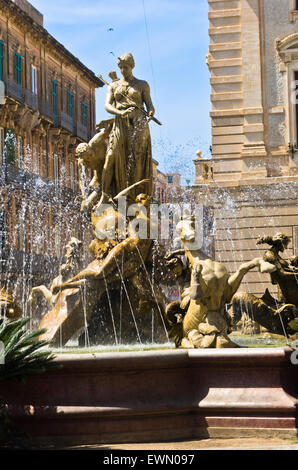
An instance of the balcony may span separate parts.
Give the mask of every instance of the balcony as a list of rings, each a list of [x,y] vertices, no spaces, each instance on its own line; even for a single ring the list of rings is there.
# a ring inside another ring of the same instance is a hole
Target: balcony
[[[45,117],[50,119],[52,122],[54,119],[53,111],[52,109],[52,105],[46,101],[44,100],[42,100],[40,104],[40,114]]]
[[[30,91],[26,89],[25,92],[25,102],[30,108],[34,110],[38,110],[38,96]]]
[[[23,100],[23,89],[22,84],[17,83],[15,80],[9,77],[8,76],[7,83],[7,89],[6,91],[7,95],[22,102]]]
[[[77,133],[76,133],[78,137],[85,141],[88,141],[88,128],[79,122],[77,122]]]
[[[67,130],[73,134],[74,132],[74,121],[72,117],[65,113],[61,111],[61,127],[62,127]]]
[[[0,105],[6,104],[5,103],[5,84],[1,79],[0,81]]]

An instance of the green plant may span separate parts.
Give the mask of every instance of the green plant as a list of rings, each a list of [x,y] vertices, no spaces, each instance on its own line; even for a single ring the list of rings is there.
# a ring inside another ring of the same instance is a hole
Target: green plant
[[[32,374],[42,373],[47,370],[57,368],[57,364],[53,360],[55,356],[49,350],[44,348],[50,343],[38,339],[46,330],[35,330],[31,332],[25,327],[30,320],[27,318],[11,321],[0,317],[0,340],[1,348],[0,381],[15,380],[25,382],[27,377]],[[0,446],[17,448],[27,446],[23,443],[29,438],[14,424],[9,412],[8,403],[0,395]]]
[[[24,318],[14,321],[9,321],[0,317],[0,339],[4,354],[3,360],[4,364],[0,365],[0,380],[16,379],[24,381],[27,376],[32,374],[41,373],[49,369],[57,368],[56,362],[53,362],[54,356],[48,349],[44,348],[50,344],[46,341],[41,341],[37,338],[43,334],[46,330],[35,330],[31,332],[24,327],[29,322],[29,318]]]

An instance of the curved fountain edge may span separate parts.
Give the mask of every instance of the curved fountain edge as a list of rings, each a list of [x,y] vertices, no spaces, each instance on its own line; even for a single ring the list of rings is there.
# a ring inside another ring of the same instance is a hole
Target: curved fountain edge
[[[130,358],[138,360],[145,357],[152,358],[156,357],[161,358],[179,358],[183,357],[209,359],[213,360],[216,356],[218,359],[230,357],[238,358],[253,357],[267,357],[271,359],[276,358],[280,359],[285,358],[292,353],[293,349],[289,347],[269,347],[267,348],[245,348],[209,349],[169,349],[165,350],[143,351],[106,352],[98,353],[89,353],[87,352],[82,354],[70,353],[60,353],[56,354],[55,361],[60,362],[60,361],[68,363],[74,361],[83,362],[98,360],[102,361],[107,360],[120,360]]]
[[[64,367],[57,370],[30,377],[25,385],[11,382],[1,384],[0,392],[8,401],[16,422],[31,436],[37,440],[65,444],[134,442],[196,438],[214,436],[229,437],[234,436],[277,435],[292,436],[297,435],[298,401],[297,367],[290,362],[292,348],[244,349],[219,350],[179,350],[126,352],[76,355],[72,354],[58,355],[55,361]]]

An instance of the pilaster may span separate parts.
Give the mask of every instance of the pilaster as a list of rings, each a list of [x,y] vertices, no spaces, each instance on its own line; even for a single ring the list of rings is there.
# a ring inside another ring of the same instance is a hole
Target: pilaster
[[[210,45],[207,62],[210,70],[212,92],[211,96],[212,106],[211,116],[212,122],[212,149],[214,164],[214,177],[217,181],[236,180],[247,178],[263,177],[267,174],[265,165],[266,157],[266,152],[264,140],[264,129],[260,39],[259,0],[209,0],[210,9],[209,13],[210,27]]]

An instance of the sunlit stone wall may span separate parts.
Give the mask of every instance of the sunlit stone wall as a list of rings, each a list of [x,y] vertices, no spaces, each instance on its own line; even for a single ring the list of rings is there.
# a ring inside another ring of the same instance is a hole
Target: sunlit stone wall
[[[289,0],[209,0],[210,46],[207,61],[210,72],[212,109],[211,114],[212,136],[212,160],[207,163],[210,169],[206,178],[202,178],[202,161],[195,160],[197,175],[194,187],[198,200],[213,208],[213,230],[215,258],[226,263],[232,273],[241,262],[264,254],[266,246],[255,246],[258,236],[271,235],[281,231],[292,237],[292,242],[285,256],[298,254],[298,217],[297,198],[298,194],[297,105],[291,99],[293,83],[298,76],[298,43],[296,2]],[[261,295],[268,286],[272,293],[276,288],[271,286],[269,277],[252,271],[246,276],[241,289]]]

